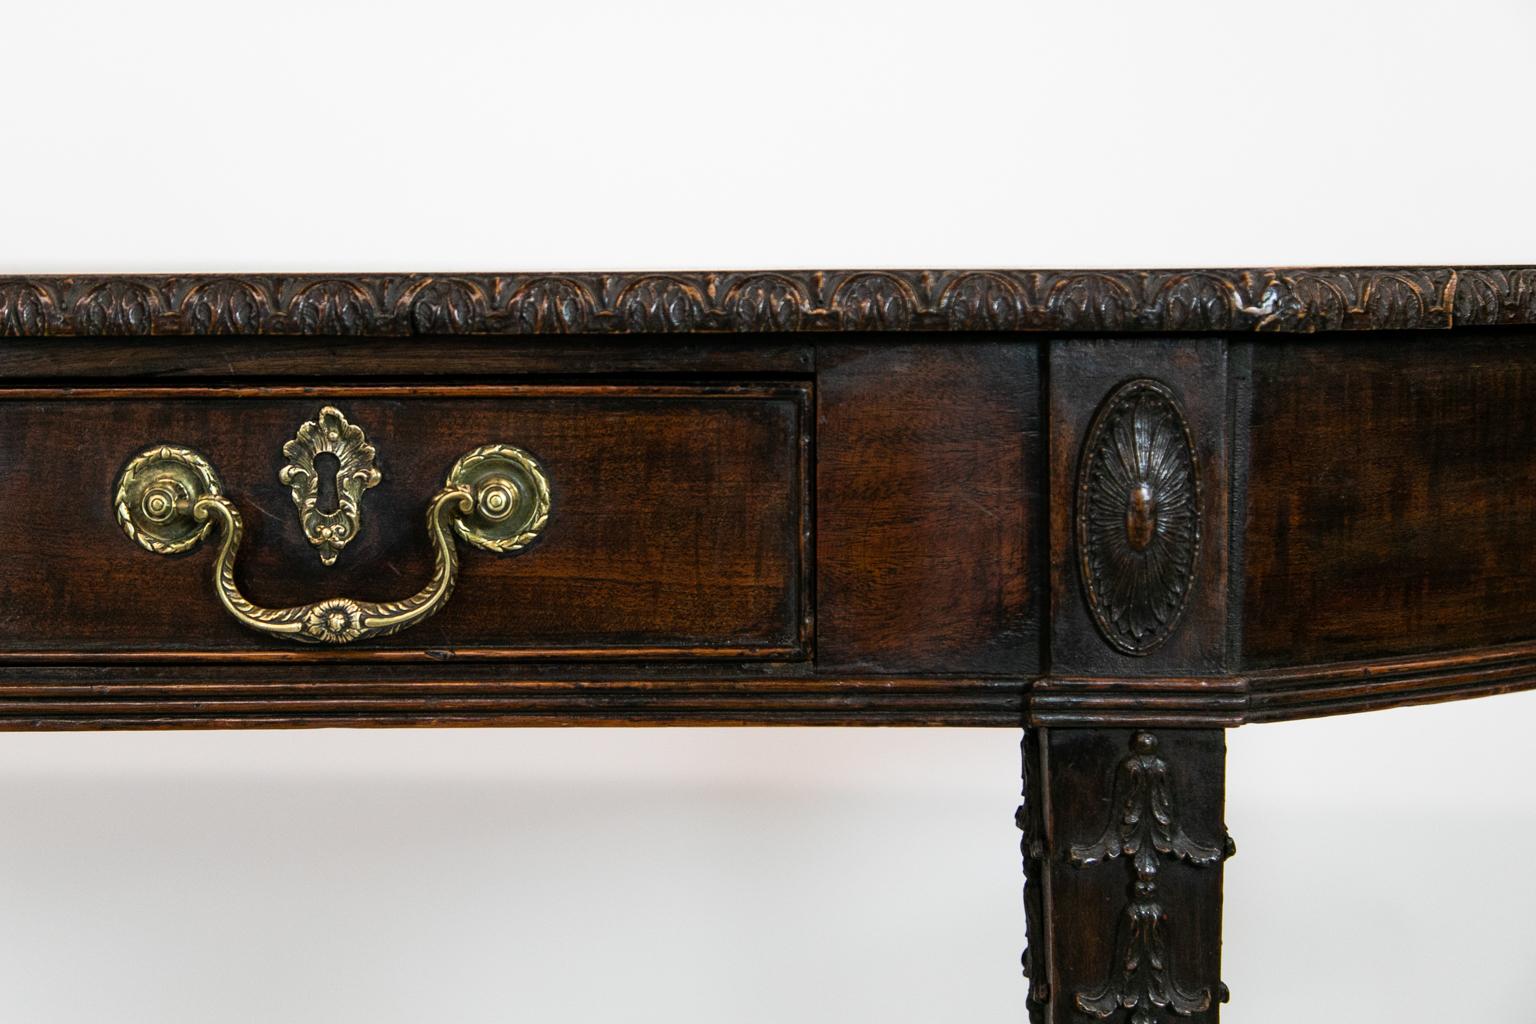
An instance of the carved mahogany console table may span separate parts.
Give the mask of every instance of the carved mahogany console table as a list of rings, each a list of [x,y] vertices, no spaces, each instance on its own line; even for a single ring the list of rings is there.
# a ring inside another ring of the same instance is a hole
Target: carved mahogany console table
[[[0,295],[0,727],[15,729],[572,724],[917,725],[1023,728],[1026,967],[1032,1021],[1214,1021],[1227,993],[1218,974],[1223,861],[1234,852],[1223,823],[1225,728],[1504,692],[1536,683],[1536,267],[1082,272],[1010,271],[5,278]]]

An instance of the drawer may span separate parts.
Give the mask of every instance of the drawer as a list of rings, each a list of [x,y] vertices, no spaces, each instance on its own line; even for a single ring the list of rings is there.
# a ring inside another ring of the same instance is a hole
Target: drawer
[[[0,392],[0,659],[15,661],[230,659],[806,659],[811,649],[808,488],[809,384],[749,383],[736,385],[12,389]],[[244,530],[228,559],[220,556],[231,528],[216,508],[204,508],[205,525],[180,520],[204,471],[182,449],[204,459]],[[452,588],[398,632],[366,626],[390,623],[393,605],[446,580]],[[261,613],[284,612],[257,628],[219,597],[214,573],[228,564],[231,588]],[[450,497],[441,514],[448,551],[435,541],[428,512],[456,466],[470,498]],[[158,446],[172,446],[172,467],[160,456],[134,461]],[[520,519],[542,502],[548,510],[536,524]],[[299,506],[314,497],[307,520]]]

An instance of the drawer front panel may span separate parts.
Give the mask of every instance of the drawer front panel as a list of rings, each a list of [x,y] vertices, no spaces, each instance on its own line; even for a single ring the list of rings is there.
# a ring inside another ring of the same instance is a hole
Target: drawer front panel
[[[516,387],[13,390],[0,396],[0,660],[182,659],[741,658],[801,659],[809,656],[808,515],[809,387],[798,383],[736,386],[522,386]],[[435,570],[426,521],[427,505],[461,455],[493,442],[515,446],[535,458],[548,478],[551,512],[538,538],[522,551],[500,555],[459,543],[457,585],[440,611],[406,631],[342,646],[296,644],[244,628],[216,599],[212,578],[218,531],[187,552],[156,556],[125,536],[112,503],[120,475],[137,453],[154,444],[183,445],[208,459],[246,526],[234,573],[240,590],[261,607],[304,605],[340,595],[367,602],[395,602],[422,589]],[[306,535],[288,483],[280,480],[286,442],[328,405],[366,432],[381,479],[361,496],[358,531],[327,566]]]

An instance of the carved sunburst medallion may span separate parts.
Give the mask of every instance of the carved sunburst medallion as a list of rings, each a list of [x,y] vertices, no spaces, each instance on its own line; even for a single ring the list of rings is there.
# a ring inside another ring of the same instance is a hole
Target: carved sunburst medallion
[[[1076,522],[1081,574],[1087,602],[1099,630],[1112,646],[1129,655],[1146,655],[1168,640],[1183,615],[1194,582],[1200,543],[1198,471],[1192,438],[1183,411],[1169,387],[1152,379],[1137,379],[1120,386],[1104,401],[1089,430],[1079,471]]]

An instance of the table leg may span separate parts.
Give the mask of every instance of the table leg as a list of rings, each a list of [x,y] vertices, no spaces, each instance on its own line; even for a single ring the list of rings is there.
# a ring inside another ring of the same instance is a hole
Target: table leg
[[[1169,1024],[1181,1020],[1213,1024],[1228,993],[1219,979],[1223,861],[1234,852],[1223,818],[1225,759],[1224,731],[1217,729],[1034,728],[1023,739],[1024,801],[1018,812],[1026,878],[1025,901],[1028,947],[1025,956],[1030,1024],[1054,1024],[1098,1020],[1136,1024]]]

